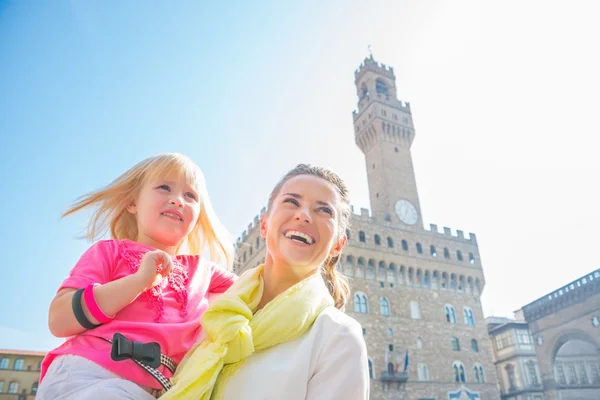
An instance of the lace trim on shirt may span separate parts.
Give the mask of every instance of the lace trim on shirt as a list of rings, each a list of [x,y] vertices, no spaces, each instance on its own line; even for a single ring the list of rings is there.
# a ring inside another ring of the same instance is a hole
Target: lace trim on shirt
[[[187,316],[188,294],[186,287],[188,280],[188,268],[180,262],[177,258],[173,258],[173,269],[169,276],[159,284],[145,291],[142,295],[146,297],[147,303],[147,307],[155,310],[155,322],[159,322],[163,314],[164,307],[163,294],[163,287],[169,286],[175,293],[176,300],[180,305],[180,315],[183,317]],[[133,274],[138,271],[142,258],[148,250],[135,250],[126,248],[121,251],[122,257],[126,260]],[[166,279],[167,285],[164,284]]]

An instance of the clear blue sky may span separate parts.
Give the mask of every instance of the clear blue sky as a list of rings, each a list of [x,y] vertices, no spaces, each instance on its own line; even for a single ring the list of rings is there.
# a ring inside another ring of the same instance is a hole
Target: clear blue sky
[[[3,255],[0,305],[0,348],[47,349],[57,343],[46,330],[47,308],[58,286],[89,243],[75,238],[85,223],[86,214],[60,220],[60,213],[78,196],[105,184],[146,156],[171,150],[192,156],[205,172],[214,206],[229,230],[237,237],[259,211],[277,178],[300,161],[333,165],[349,181],[356,207],[369,207],[364,159],[354,144],[351,113],[357,103],[353,71],[367,54],[368,43],[377,59],[395,67],[400,98],[412,102],[417,138],[412,149],[425,221],[477,233],[488,283],[483,298],[485,313],[507,315],[522,305],[596,268],[595,254],[600,198],[595,184],[600,168],[597,159],[598,60],[593,38],[600,37],[592,12],[576,2],[536,3],[504,2],[502,6],[482,5],[475,1],[447,3],[443,1],[378,1],[368,6],[362,1],[259,2],[23,1],[0,0],[0,174],[6,190],[0,200],[4,215],[0,250]]]

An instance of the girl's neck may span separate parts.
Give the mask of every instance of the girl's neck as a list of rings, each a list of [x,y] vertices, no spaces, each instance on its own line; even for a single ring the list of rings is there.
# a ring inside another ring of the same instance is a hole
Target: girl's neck
[[[148,236],[143,234],[144,233],[139,233],[137,239],[135,240],[136,242],[153,248],[158,250],[162,250],[172,256],[176,255],[178,246],[169,246],[159,242]]]
[[[267,253],[264,269],[262,273],[264,284],[263,294],[256,311],[260,310],[267,304],[280,294],[284,292],[291,287],[308,277],[316,273],[320,269],[317,267],[313,268],[305,267],[296,268],[284,262],[274,259]]]

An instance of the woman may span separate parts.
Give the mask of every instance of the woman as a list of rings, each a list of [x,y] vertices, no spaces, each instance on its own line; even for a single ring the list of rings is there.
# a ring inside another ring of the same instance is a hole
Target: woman
[[[194,400],[281,399],[292,400],[337,399],[364,400],[369,398],[369,382],[367,352],[360,325],[342,311],[349,294],[348,282],[336,272],[335,268],[347,239],[345,233],[351,214],[347,187],[336,174],[325,168],[300,164],[284,176],[271,193],[267,211],[261,219],[260,233],[266,239],[267,251],[265,263],[259,267],[246,271],[230,289],[213,303],[203,316],[202,324],[207,337],[186,355],[173,379],[175,385],[161,399],[187,399]]]

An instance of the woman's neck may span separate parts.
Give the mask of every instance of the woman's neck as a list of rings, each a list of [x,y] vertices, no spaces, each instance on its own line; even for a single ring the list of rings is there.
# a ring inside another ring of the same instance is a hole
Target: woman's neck
[[[304,279],[312,275],[318,271],[318,267],[312,268],[305,267],[297,268],[278,260],[274,260],[271,256],[267,254],[263,274],[264,287],[263,294],[256,311],[260,310],[277,296]]]

